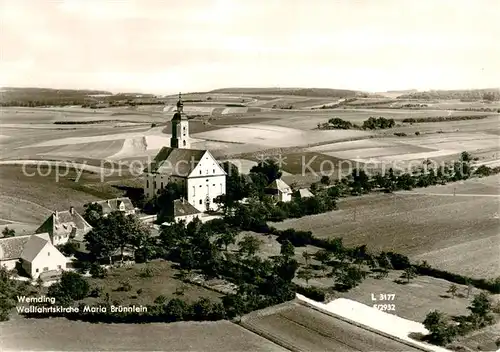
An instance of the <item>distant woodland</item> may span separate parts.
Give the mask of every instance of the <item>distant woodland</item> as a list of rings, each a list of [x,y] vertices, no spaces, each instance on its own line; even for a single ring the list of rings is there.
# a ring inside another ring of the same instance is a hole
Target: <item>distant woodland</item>
[[[490,101],[500,101],[500,89],[480,89],[478,90],[436,90],[421,92],[415,92],[398,96],[398,99],[411,99],[434,100],[460,100],[465,102],[470,101],[477,101],[481,100]]]

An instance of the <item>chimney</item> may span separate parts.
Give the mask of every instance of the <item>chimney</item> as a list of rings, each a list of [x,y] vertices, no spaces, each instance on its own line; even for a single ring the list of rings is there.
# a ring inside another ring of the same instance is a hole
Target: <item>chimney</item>
[[[185,201],[183,196],[181,196],[180,199],[181,203],[184,204],[185,204]]]
[[[69,211],[71,215],[74,215],[75,211],[74,213],[74,207],[72,206],[70,206]]]

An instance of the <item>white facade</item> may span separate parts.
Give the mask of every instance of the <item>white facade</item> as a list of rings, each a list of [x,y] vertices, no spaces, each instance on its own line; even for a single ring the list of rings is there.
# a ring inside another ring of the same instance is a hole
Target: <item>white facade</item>
[[[292,193],[290,192],[283,192],[279,191],[277,195],[275,195],[275,199],[278,201],[285,202],[290,202],[292,199]]]
[[[38,278],[41,273],[51,271],[60,271],[65,270],[68,260],[65,256],[54,247],[50,242],[46,242],[46,244],[41,248],[33,259],[28,260],[21,258],[22,268],[34,279]]]
[[[155,195],[170,182],[178,182],[185,186],[186,194],[183,195],[195,208],[201,212],[209,210],[217,210],[218,206],[214,200],[219,196],[225,194],[226,190],[226,173],[208,150],[206,152],[187,177],[172,176],[163,174],[147,174],[144,183],[144,189],[146,197],[149,198]]]
[[[178,121],[172,121],[172,129],[176,128],[175,129],[175,133],[172,138],[176,137],[176,141],[172,142],[179,148],[189,149],[190,147],[189,127],[189,123],[187,119]]]
[[[13,259],[9,260],[0,260],[0,267],[5,267],[5,269],[10,271],[11,270],[15,269],[16,265],[16,264],[18,261],[18,259]]]

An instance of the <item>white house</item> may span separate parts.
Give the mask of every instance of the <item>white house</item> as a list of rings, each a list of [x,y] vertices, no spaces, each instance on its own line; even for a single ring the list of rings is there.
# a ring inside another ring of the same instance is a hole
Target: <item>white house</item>
[[[226,173],[213,156],[208,150],[189,149],[189,126],[188,121],[184,114],[182,101],[178,99],[177,110],[172,119],[172,131],[171,146],[162,148],[153,161],[144,171],[144,195],[149,198],[154,196],[170,182],[176,182],[180,184],[184,191],[183,197],[197,209],[201,212],[212,210],[217,210],[218,206],[215,202],[216,198],[226,193]]]
[[[131,215],[136,213],[136,209],[128,197],[121,197],[117,198],[99,201],[93,203],[98,204],[102,207],[103,212],[103,216],[107,216],[110,213],[116,211],[120,211],[127,215]]]
[[[34,232],[37,233],[43,233],[45,232],[49,234],[51,242],[54,246],[67,243],[70,240],[75,243],[78,249],[85,252],[84,235],[90,231],[93,227],[72,207],[67,211],[56,211],[48,217],[44,223]]]
[[[68,259],[59,251],[52,244],[48,233],[39,233],[41,234],[18,236],[0,239],[0,266],[4,266],[7,270],[11,270],[15,268],[17,263],[19,262],[28,275],[35,279],[43,272],[60,271],[65,269]]]
[[[280,179],[276,179],[270,184],[266,187],[266,191],[267,193],[272,195],[272,196],[276,201],[287,202],[291,201],[292,197],[292,191],[290,186]]]
[[[66,269],[66,267],[68,260],[50,241],[50,239],[44,238],[34,234],[26,243],[24,247],[20,258],[22,267],[31,278],[36,279],[43,273],[54,272],[60,272]]]

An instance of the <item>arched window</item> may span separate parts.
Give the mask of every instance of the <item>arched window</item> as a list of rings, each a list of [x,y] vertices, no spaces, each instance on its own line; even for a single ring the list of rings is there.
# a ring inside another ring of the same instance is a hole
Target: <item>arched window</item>
[[[149,188],[149,181],[147,178],[146,183],[146,188]]]
[[[183,146],[186,146],[186,141],[184,140],[183,142]]]

